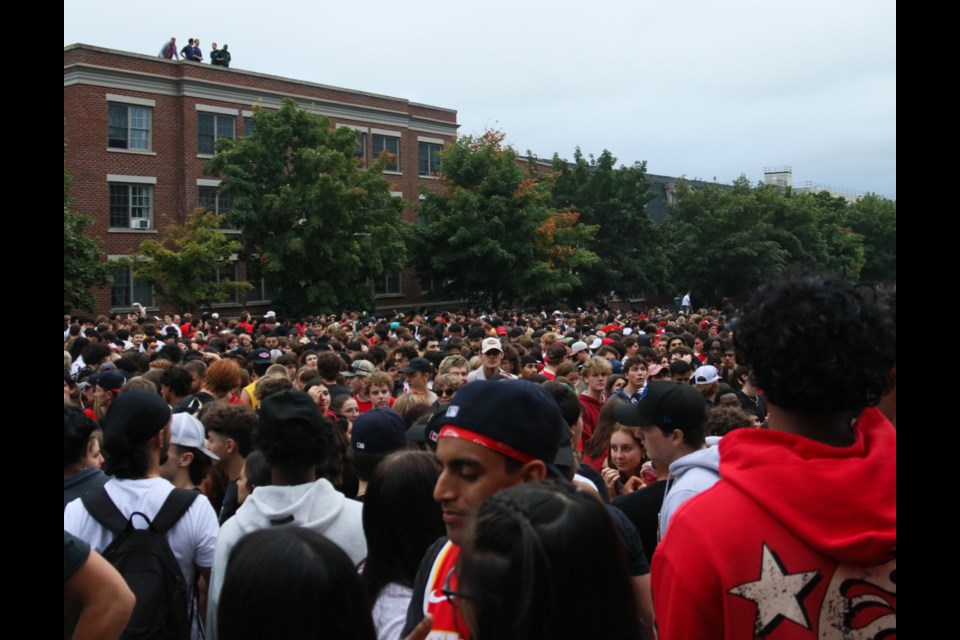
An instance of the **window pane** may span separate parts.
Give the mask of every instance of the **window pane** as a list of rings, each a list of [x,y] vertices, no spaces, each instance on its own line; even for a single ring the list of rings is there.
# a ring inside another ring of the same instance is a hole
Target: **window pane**
[[[130,187],[130,214],[132,218],[138,218],[150,220],[152,187],[132,185]]]
[[[111,292],[111,305],[114,307],[125,307],[131,305],[130,294],[130,273],[128,269],[114,274],[114,280]]]
[[[108,108],[108,147],[125,149],[128,148],[128,139],[127,108],[122,105],[118,105],[110,104]]]
[[[233,117],[225,116],[217,116],[216,120],[217,124],[217,138],[227,138],[231,139],[234,138],[234,128],[235,122]]]
[[[109,214],[109,227],[129,227],[129,191],[127,185],[110,185],[109,190],[110,209]]]
[[[254,124],[253,119],[249,117],[245,117],[243,120],[243,136],[248,137],[252,136],[254,129]]]
[[[367,137],[367,132],[357,132],[356,137],[356,142],[355,153],[356,157],[364,161],[366,157]]]
[[[130,148],[135,149],[148,150],[150,147],[150,136],[149,132],[150,128],[151,111],[145,108],[129,107],[130,129]]]
[[[385,161],[384,169],[391,171],[400,171],[399,154],[399,146],[400,138],[375,134],[373,137],[373,156],[379,159],[384,151],[393,158]]]
[[[138,282],[134,280],[132,288],[133,296],[134,299],[130,301],[130,305],[133,302],[138,302],[145,306],[152,306],[154,301],[153,298],[153,288],[152,284],[145,282]]]
[[[214,126],[214,114],[198,113],[198,153],[212,155],[214,154],[215,131]]]
[[[199,205],[205,210],[213,212],[217,212],[217,187],[199,187]]]

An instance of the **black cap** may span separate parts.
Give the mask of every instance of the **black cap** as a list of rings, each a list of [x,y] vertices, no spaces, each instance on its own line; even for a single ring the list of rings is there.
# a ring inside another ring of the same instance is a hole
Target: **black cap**
[[[126,378],[118,370],[114,369],[112,370],[107,370],[100,373],[96,384],[102,388],[111,391],[116,392],[120,390],[126,382]]]
[[[122,455],[132,446],[141,445],[157,434],[171,420],[171,411],[169,406],[157,393],[144,390],[133,390],[118,396],[111,404],[107,413],[101,421],[104,434],[104,448],[109,454]]]
[[[309,427],[314,427],[319,430],[323,428],[323,419],[314,400],[306,392],[297,390],[287,389],[271,395],[264,399],[259,405],[258,428],[273,428],[289,422],[300,422]]]
[[[265,349],[258,349],[253,352],[253,360],[252,360],[254,364],[266,364],[272,362],[271,354],[269,350]]]
[[[644,395],[636,404],[619,405],[613,410],[616,421],[626,426],[646,426],[655,425],[668,429],[679,429],[683,431],[701,428],[708,418],[708,406],[702,394],[690,385],[673,381],[650,381]]]
[[[526,381],[472,381],[460,389],[451,403],[436,419],[441,426],[440,437],[459,437],[470,440],[473,433],[502,446],[492,448],[516,460],[526,457],[540,460],[552,466],[562,442],[569,442],[569,432],[556,401],[541,387]],[[461,428],[447,431],[447,426]],[[437,423],[432,418],[431,427]],[[477,442],[488,447],[489,443]]]
[[[351,445],[354,450],[369,453],[389,453],[401,448],[406,444],[406,427],[403,419],[399,413],[388,408],[374,408],[363,413],[354,421],[351,433]]]
[[[406,374],[419,372],[428,374],[433,372],[433,366],[426,358],[418,357],[410,360],[406,367],[402,368],[401,372]]]

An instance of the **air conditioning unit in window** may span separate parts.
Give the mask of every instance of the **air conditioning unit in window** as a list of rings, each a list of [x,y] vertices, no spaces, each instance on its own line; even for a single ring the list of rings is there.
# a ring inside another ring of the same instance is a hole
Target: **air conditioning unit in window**
[[[130,229],[137,229],[141,230],[150,229],[150,220],[146,218],[130,218]]]

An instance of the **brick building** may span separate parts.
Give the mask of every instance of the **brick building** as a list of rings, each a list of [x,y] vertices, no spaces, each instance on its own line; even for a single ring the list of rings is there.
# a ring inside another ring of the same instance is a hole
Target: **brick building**
[[[386,150],[398,158],[388,177],[398,190],[393,194],[415,204],[421,187],[433,187],[439,149],[457,132],[456,111],[397,98],[235,69],[174,61],[76,43],[64,48],[64,117],[66,145],[65,168],[71,173],[74,208],[95,220],[88,228],[110,259],[136,254],[144,237],[155,237],[166,220],[182,221],[196,206],[223,213],[230,205],[217,195],[218,181],[204,175],[203,168],[219,137],[241,137],[249,130],[252,104],[277,109],[284,98],[291,98],[303,108],[328,117],[335,127],[349,127],[357,132],[357,153],[363,162]],[[135,301],[153,308],[160,304],[147,284],[134,282],[129,272],[117,272],[113,285],[96,292],[97,311],[125,310]],[[415,304],[424,286],[413,271],[387,273],[372,284],[379,308],[392,308]],[[218,305],[229,316],[244,308],[265,308],[269,303],[269,291],[252,266],[235,263],[216,276],[246,279],[255,287],[241,298]],[[411,207],[402,214],[409,222],[417,221]]]

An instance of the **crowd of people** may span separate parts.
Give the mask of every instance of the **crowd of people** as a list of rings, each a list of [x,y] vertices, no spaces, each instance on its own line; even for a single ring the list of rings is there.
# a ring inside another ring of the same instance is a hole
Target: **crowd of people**
[[[158,57],[169,60],[174,59],[192,62],[203,63],[204,59],[200,38],[190,38],[185,46],[178,51],[176,37],[172,37],[160,49]],[[232,57],[227,44],[220,48],[214,41],[209,56],[210,65],[216,66],[229,67]]]
[[[325,316],[220,318],[217,313],[151,316],[144,310],[104,317],[64,317],[64,462],[65,630],[95,629],[101,638],[164,624],[182,637],[516,638],[561,637],[697,638],[882,636],[896,630],[895,297],[813,277],[762,287],[743,309],[507,311]],[[152,544],[173,553],[152,575],[177,574],[186,590],[134,576],[130,557]]]

